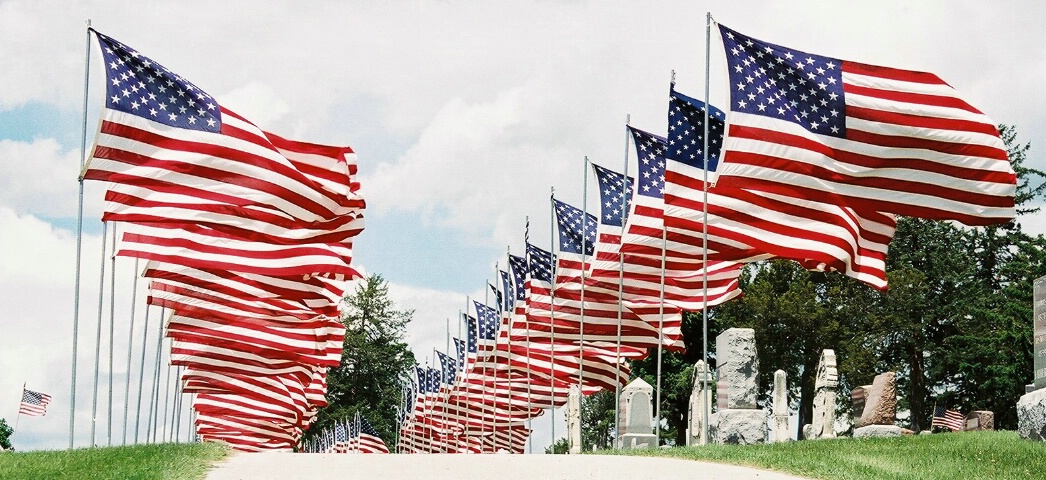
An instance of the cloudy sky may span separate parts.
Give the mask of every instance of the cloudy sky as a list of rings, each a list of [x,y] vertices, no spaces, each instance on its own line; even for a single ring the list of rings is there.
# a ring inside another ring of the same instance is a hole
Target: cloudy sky
[[[530,216],[532,237],[539,245],[549,241],[549,187],[564,201],[582,203],[583,157],[618,170],[626,159],[624,121],[653,132],[664,132],[668,82],[674,69],[679,90],[699,97],[704,91],[705,11],[732,28],[764,40],[823,55],[938,74],[996,122],[1017,125],[1020,141],[1032,143],[1030,166],[1046,169],[1046,100],[1046,35],[1040,30],[1046,3],[1018,0],[998,6],[983,2],[709,2],[459,1],[365,2],[250,2],[141,4],[137,2],[0,1],[0,415],[13,425],[22,385],[54,396],[48,416],[20,419],[14,442],[19,449],[62,448],[68,442],[77,195],[84,80],[85,20],[185,77],[266,130],[302,140],[351,146],[357,151],[368,210],[368,226],[355,245],[355,260],[369,272],[384,274],[400,307],[416,310],[409,341],[420,359],[444,347],[447,319],[455,319],[469,295],[480,299],[506,249],[522,252],[524,220]],[[76,427],[78,446],[88,445],[99,303],[102,185],[86,185]],[[133,261],[118,258],[116,284],[113,442],[122,442],[125,378],[132,379],[129,431],[132,436],[145,308],[132,298]],[[103,78],[96,45],[92,45],[87,139],[90,145],[100,109]],[[103,339],[97,439],[107,440],[108,342]],[[722,48],[713,36],[711,83],[713,104],[726,104]],[[133,367],[126,368],[131,306],[136,304]],[[157,316],[153,311],[145,354],[155,356]],[[1032,232],[1046,232],[1046,216],[1023,221]],[[540,422],[535,451],[550,439],[546,419]],[[105,284],[103,320],[109,318],[108,277]]]

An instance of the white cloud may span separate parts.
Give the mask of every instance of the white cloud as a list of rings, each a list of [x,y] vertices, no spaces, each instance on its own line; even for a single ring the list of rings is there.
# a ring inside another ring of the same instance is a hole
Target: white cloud
[[[77,205],[77,178],[79,173],[80,155],[74,150],[63,150],[54,138],[41,138],[28,142],[16,141],[0,138],[0,205],[6,205],[20,212],[29,212],[43,217],[75,218]],[[103,202],[100,184],[88,181],[85,185],[85,218],[100,219]]]

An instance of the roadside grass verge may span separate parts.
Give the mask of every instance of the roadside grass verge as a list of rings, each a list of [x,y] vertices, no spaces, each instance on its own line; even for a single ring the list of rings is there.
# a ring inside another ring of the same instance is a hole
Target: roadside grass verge
[[[8,480],[19,479],[81,479],[86,480],[121,479],[154,479],[195,480],[204,478],[209,467],[230,453],[227,447],[213,443],[190,443],[186,444],[161,444],[51,451],[11,452],[0,453],[0,479]]]
[[[601,452],[611,454],[671,457],[757,467],[817,479],[892,479],[948,479],[952,480],[1046,478],[1046,443],[1023,440],[1014,431],[979,431],[897,437],[860,439],[844,438],[745,446],[716,445],[640,450],[618,450]]]

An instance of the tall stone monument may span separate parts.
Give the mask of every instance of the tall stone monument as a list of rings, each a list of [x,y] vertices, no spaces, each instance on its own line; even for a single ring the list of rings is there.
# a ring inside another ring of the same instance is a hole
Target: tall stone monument
[[[865,390],[865,400],[863,412],[857,420],[854,438],[865,437],[900,436],[903,430],[895,425],[897,401],[896,394],[896,376],[894,372],[886,372],[875,377],[870,388]]]
[[[834,427],[835,421],[836,399],[838,384],[838,374],[836,358],[834,350],[824,349],[819,361],[815,381],[815,394],[813,404],[812,420],[811,424],[804,426],[804,438],[808,439],[825,438],[832,438],[836,436]],[[861,406],[863,414],[864,400],[864,390],[861,386]]]
[[[687,445],[705,445],[708,441],[704,436],[704,421],[706,417],[705,413],[711,415],[711,401],[712,401],[710,384],[711,378],[711,373],[704,361],[699,360],[695,365],[693,384],[689,404],[688,412]]]
[[[617,431],[620,432],[617,441],[618,447],[623,449],[646,448],[653,448],[658,446],[657,438],[653,433],[652,396],[653,388],[641,378],[637,378],[622,389],[620,401],[618,406],[620,423]]]
[[[566,413],[568,448],[569,454],[580,454],[582,449],[581,422],[581,393],[577,385],[572,385],[569,390]]]
[[[1019,435],[1023,438],[1042,441],[1046,439],[1046,387],[1046,362],[1046,275],[1035,280],[1033,286],[1033,377],[1033,384],[1028,386],[1028,392],[1020,398],[1017,404],[1018,428]]]
[[[719,335],[716,340],[717,376],[717,411],[709,421],[710,439],[716,443],[741,444],[766,443],[768,434],[765,413],[756,408],[757,380],[759,368],[754,330],[749,328],[729,328]]]
[[[788,426],[789,414],[787,380],[787,375],[785,371],[781,370],[776,370],[774,377],[774,384],[772,393],[773,399],[774,431],[774,442],[785,442],[791,440],[791,437]]]

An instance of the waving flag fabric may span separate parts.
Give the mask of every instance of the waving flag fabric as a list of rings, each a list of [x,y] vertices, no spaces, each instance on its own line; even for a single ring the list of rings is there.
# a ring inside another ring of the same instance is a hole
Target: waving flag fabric
[[[733,261],[746,262],[771,258],[793,259],[810,269],[838,271],[880,289],[886,289],[885,262],[888,246],[896,226],[893,216],[873,211],[860,211],[844,206],[720,184],[707,191],[708,258],[712,261]],[[667,158],[664,220],[669,241],[678,257],[700,261],[704,252],[703,230],[705,221],[703,181],[704,103],[672,90],[669,109],[670,139]],[[709,165],[718,163],[723,136],[725,113],[712,106],[709,110]]]
[[[23,415],[32,416],[44,416],[46,413],[46,409],[51,400],[51,396],[39,392],[23,389],[23,393],[18,413]]]
[[[718,183],[855,208],[940,220],[956,220],[969,225],[989,225],[1013,220],[1016,178],[994,123],[934,74],[858,63],[812,54],[754,39],[719,25],[729,68],[731,100],[727,121],[729,125]]]

